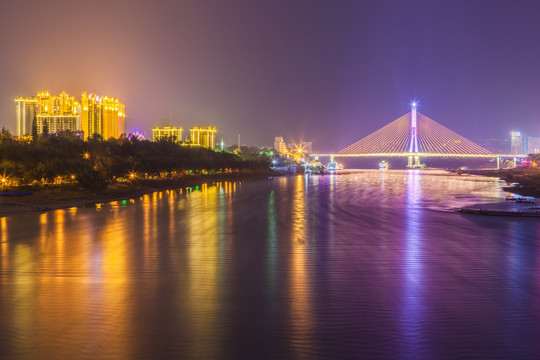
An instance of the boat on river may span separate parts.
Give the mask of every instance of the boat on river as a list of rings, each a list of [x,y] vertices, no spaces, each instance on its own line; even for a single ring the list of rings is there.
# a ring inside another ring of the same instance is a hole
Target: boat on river
[[[530,196],[523,196],[518,194],[514,194],[506,197],[506,200],[511,201],[515,201],[518,203],[535,203],[535,198]]]
[[[17,191],[11,192],[2,192],[4,191],[0,192],[0,196],[19,196],[32,195],[32,192],[15,192]]]
[[[343,165],[334,161],[330,162],[329,162],[326,167],[328,171],[339,171],[343,170]]]
[[[513,211],[494,210],[486,209],[467,209],[464,208],[456,210],[460,213],[469,214],[481,215],[498,216],[504,216],[525,217],[540,217],[540,211],[533,212]]]

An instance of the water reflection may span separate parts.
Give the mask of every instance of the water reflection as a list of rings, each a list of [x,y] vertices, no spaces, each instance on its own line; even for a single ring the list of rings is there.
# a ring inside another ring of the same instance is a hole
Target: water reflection
[[[306,184],[308,177],[301,176],[297,176],[294,191],[294,199],[292,203],[292,216],[291,251],[292,260],[291,267],[291,320],[293,347],[297,357],[305,356],[312,345],[312,330],[311,297],[309,273],[307,261],[307,248],[308,244],[306,220],[307,216],[306,209],[306,205],[308,190]]]
[[[3,357],[17,359],[44,358],[110,358],[121,359],[188,358],[211,359],[234,358],[434,358],[447,357],[492,358],[498,356],[533,359],[539,351],[536,338],[540,316],[539,226],[537,222],[482,218],[475,221],[447,211],[456,205],[505,199],[498,183],[492,179],[413,171],[367,171],[319,177],[294,176],[243,184],[231,182],[158,192],[125,201],[103,204],[98,208],[79,208],[0,218],[0,352]]]
[[[425,286],[422,271],[422,243],[424,240],[422,232],[422,216],[421,201],[422,193],[421,176],[417,170],[409,170],[407,174],[407,179],[406,210],[404,215],[405,223],[405,237],[403,265],[403,273],[404,277],[403,284],[404,288],[402,302],[402,310],[403,320],[401,321],[403,336],[403,349],[400,353],[400,357],[407,359],[419,358],[423,354],[425,354],[426,334],[423,329],[423,322],[424,298],[423,287]]]
[[[2,275],[0,278],[0,284],[4,283],[6,279],[5,274],[8,268],[8,246],[9,242],[8,233],[7,222],[7,218],[1,216],[0,221],[0,235],[1,233],[0,242],[0,271]]]
[[[24,349],[33,349],[36,345],[37,329],[35,319],[38,308],[35,303],[38,296],[36,282],[36,278],[32,276],[35,270],[35,265],[32,260],[32,251],[29,245],[23,244],[16,244],[14,249],[12,266],[13,274],[11,279],[13,292],[12,297],[13,304],[11,316],[13,323],[13,329],[16,333],[17,347]]]
[[[129,326],[131,322],[131,317],[136,315],[131,313],[129,304],[133,289],[130,271],[130,243],[126,235],[123,222],[119,219],[119,208],[115,207],[109,209],[109,213],[105,220],[105,224],[98,236],[102,245],[101,250],[100,273],[103,277],[99,283],[99,292],[102,297],[99,303],[103,305],[99,310],[106,324],[114,325],[114,329],[107,326],[101,329],[100,334],[107,333],[107,341],[113,343],[112,353],[113,357],[124,356],[133,356],[130,348],[124,340],[129,338]]]
[[[223,336],[217,313],[221,299],[221,289],[218,285],[220,275],[218,271],[218,250],[219,218],[218,193],[217,188],[213,187],[209,190],[205,187],[201,193],[192,193],[189,201],[188,208],[190,215],[187,225],[189,234],[187,238],[189,251],[188,262],[188,293],[189,299],[187,305],[183,310],[190,314],[190,321],[188,325],[192,332],[192,339],[187,350],[188,358],[213,358],[215,349],[207,348],[205,340],[211,338],[215,341],[220,341],[218,336]]]
[[[277,250],[277,222],[276,213],[275,194],[272,189],[268,197],[268,205],[267,225],[268,229],[267,240],[267,273],[269,285],[269,293],[273,294],[275,290],[274,287],[276,282]]]
[[[537,343],[537,336],[530,336],[529,331],[532,327],[538,329],[538,323],[531,322],[531,315],[527,310],[534,306],[534,300],[530,296],[531,291],[534,292],[534,284],[536,284],[535,273],[529,269],[538,269],[538,264],[537,253],[531,250],[531,245],[536,245],[538,240],[540,240],[538,233],[538,226],[532,227],[530,222],[522,222],[516,221],[510,223],[508,229],[509,237],[516,238],[517,241],[510,242],[508,245],[506,260],[507,273],[506,286],[508,290],[507,304],[506,305],[510,316],[504,338],[505,354],[506,358],[526,358],[527,354],[526,347],[518,350],[513,349],[512,345],[516,343],[522,343],[530,346]]]

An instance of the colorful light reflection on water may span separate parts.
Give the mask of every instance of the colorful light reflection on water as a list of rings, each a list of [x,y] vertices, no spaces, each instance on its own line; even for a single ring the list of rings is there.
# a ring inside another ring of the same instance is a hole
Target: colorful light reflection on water
[[[158,192],[93,208],[70,209],[0,218],[0,353],[7,358],[134,359],[177,358],[209,359],[266,358],[535,358],[540,349],[535,337],[540,329],[540,223],[535,219],[491,218],[459,215],[451,211],[454,207],[504,199],[505,195],[496,179],[411,170],[407,171],[360,171],[342,175],[283,177],[249,183],[225,183]]]

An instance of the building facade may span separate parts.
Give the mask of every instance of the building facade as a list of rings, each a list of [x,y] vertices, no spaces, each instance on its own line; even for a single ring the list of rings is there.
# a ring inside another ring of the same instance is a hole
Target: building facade
[[[210,149],[215,149],[216,135],[217,131],[215,127],[207,126],[209,127],[194,127],[190,128],[190,138],[191,144],[196,145]]]
[[[510,154],[512,155],[516,155],[524,153],[523,152],[523,137],[520,132],[511,132],[511,150]]]
[[[40,135],[46,131],[50,134],[66,131],[77,132],[84,135],[85,140],[95,134],[99,134],[104,139],[117,138],[125,132],[125,107],[118,99],[106,96],[102,97],[96,95],[83,92],[80,103],[63,91],[59,96],[52,95],[46,91],[38,92],[37,97],[27,98],[20,98],[15,100],[17,108],[17,136],[21,137],[32,133],[32,126],[35,119],[37,131]]]
[[[275,137],[274,140],[274,149],[276,152],[276,153],[280,155],[287,154],[288,152],[287,146],[283,138],[284,137]]]
[[[17,108],[16,109],[17,118],[16,127],[16,135],[19,137],[32,134],[32,125],[35,118],[37,114],[37,98],[25,98],[21,97],[21,98],[15,100]]]
[[[101,108],[100,99],[94,94],[88,94],[84,91],[81,98],[81,128],[84,132],[85,141],[90,136],[101,133]]]
[[[536,154],[540,153],[540,138],[536,137],[528,136],[526,142],[526,154]]]
[[[180,127],[176,127],[166,126],[161,128],[157,127],[154,127],[152,131],[153,139],[154,142],[163,139],[169,139],[178,143],[182,141],[182,135],[183,129]]]
[[[80,127],[79,104],[72,95],[70,96],[63,92],[58,96],[50,95],[49,92],[44,91],[37,94],[37,110],[36,121],[37,131],[39,134],[47,132],[48,134],[60,131],[78,131]]]
[[[81,98],[81,129],[84,133],[85,139],[87,139],[95,134],[101,135],[103,139],[116,138],[125,133],[125,106],[116,98],[106,96],[102,97],[94,94],[88,94],[84,91]]]

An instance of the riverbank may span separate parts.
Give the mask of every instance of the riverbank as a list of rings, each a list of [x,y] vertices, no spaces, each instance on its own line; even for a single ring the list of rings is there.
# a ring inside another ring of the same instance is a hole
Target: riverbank
[[[497,177],[508,182],[509,186],[503,188],[504,190],[510,192],[521,195],[526,196],[540,197],[540,169],[534,168],[520,168],[516,169],[471,170],[462,171],[463,173],[486,176]],[[515,185],[509,185],[515,183]]]
[[[259,170],[217,174],[186,175],[171,179],[155,180],[141,180],[128,183],[118,183],[107,187],[104,191],[94,192],[83,190],[75,186],[60,186],[45,188],[37,188],[32,190],[32,195],[12,196],[0,196],[0,217],[29,212],[42,212],[50,210],[90,206],[100,203],[134,198],[157,191],[182,188],[199,186],[203,184],[212,184],[227,181],[241,181],[262,179],[282,175],[271,170],[263,171]]]

